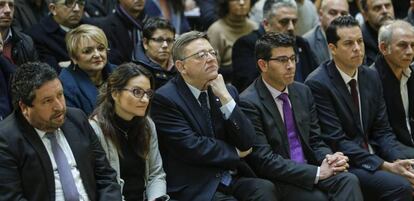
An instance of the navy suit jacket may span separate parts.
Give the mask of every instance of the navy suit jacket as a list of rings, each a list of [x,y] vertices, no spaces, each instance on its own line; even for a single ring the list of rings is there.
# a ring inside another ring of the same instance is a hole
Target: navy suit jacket
[[[200,105],[186,84],[181,76],[177,76],[157,90],[155,97],[152,103],[152,118],[156,124],[159,137],[160,149],[163,160],[164,168],[167,174],[167,184],[168,194],[174,199],[182,201],[205,200],[211,200],[221,180],[221,173],[228,170],[237,169],[239,175],[255,177],[253,172],[244,161],[239,158],[236,147],[241,151],[245,151],[252,147],[255,135],[253,126],[237,105],[234,109],[228,120],[225,120],[220,110],[221,105],[219,100],[209,89],[209,100],[215,136],[210,133]],[[238,101],[238,95],[235,88],[229,86],[228,89],[236,102]]]
[[[401,96],[400,89],[400,82],[395,76],[391,69],[385,60],[383,56],[379,56],[374,64],[374,65],[378,72],[382,81],[385,102],[387,107],[387,113],[389,118],[390,124],[398,140],[404,144],[409,146],[414,147],[413,139],[414,119],[414,76],[412,75],[408,80],[407,85],[408,89],[409,109],[409,117],[411,129],[411,134],[409,131],[406,122],[406,117]],[[414,71],[414,69],[410,66],[410,70]]]
[[[0,200],[15,201],[29,200],[32,201],[55,201],[55,180],[51,161],[46,149],[39,136],[35,130],[22,115],[20,111],[16,111],[0,123]],[[84,186],[89,199],[93,201],[121,200],[120,186],[116,183],[116,172],[110,167],[105,154],[93,130],[90,126],[86,117],[80,110],[68,107],[64,123],[61,128],[72,151]]]
[[[309,75],[305,83],[310,87],[314,97],[318,112],[323,136],[326,142],[330,145],[333,150],[341,151],[350,158],[350,165],[354,167],[361,168],[370,171],[376,171],[384,161],[393,161],[397,159],[406,158],[400,150],[401,147],[394,134],[389,124],[386,112],[386,108],[382,92],[382,85],[378,73],[373,69],[363,66],[359,67],[358,72],[358,83],[361,106],[363,127],[361,127],[360,120],[360,116],[357,110],[353,105],[352,97],[347,87],[333,61],[325,62]],[[376,154],[370,154],[367,150],[363,148],[365,138],[373,148]]]
[[[309,189],[313,188],[318,166],[321,164],[326,155],[332,153],[329,147],[325,144],[320,136],[320,130],[316,110],[310,89],[306,86],[298,82],[288,85],[289,97],[293,111],[296,125],[304,154],[308,164],[298,164],[290,159],[290,151],[288,138],[283,120],[272,96],[260,76],[240,95],[242,110],[250,119],[254,126],[256,131],[256,141],[252,154],[248,156],[249,163],[259,176],[277,182],[281,181]]]

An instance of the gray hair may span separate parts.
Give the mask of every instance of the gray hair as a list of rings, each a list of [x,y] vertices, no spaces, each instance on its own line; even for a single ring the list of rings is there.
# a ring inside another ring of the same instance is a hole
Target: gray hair
[[[184,56],[183,55],[184,48],[191,42],[198,39],[204,39],[208,40],[207,34],[202,32],[196,31],[190,31],[179,36],[173,45],[172,50],[173,61],[182,60]]]
[[[387,47],[392,44],[391,43],[392,38],[393,34],[396,29],[402,29],[410,31],[414,33],[414,27],[409,23],[403,20],[394,20],[396,21],[391,21],[391,22],[380,27],[382,28],[379,29],[378,38],[378,43],[384,42],[385,46]]]
[[[297,10],[297,5],[295,1],[296,0],[266,0],[263,7],[263,19],[265,19],[269,21],[272,17],[276,15],[276,11],[280,8],[285,7],[289,7],[294,9]]]

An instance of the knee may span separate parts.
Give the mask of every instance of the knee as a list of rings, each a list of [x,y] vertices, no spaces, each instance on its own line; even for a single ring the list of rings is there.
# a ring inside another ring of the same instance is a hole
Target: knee
[[[359,180],[357,176],[353,174],[348,172],[345,172],[340,174],[341,176],[341,180],[348,185],[354,185],[358,186],[360,185]]]

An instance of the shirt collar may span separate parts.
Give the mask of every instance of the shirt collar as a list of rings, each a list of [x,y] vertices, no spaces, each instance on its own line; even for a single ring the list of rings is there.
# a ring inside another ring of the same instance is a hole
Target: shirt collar
[[[407,77],[407,79],[411,77],[412,70],[409,68],[405,68],[402,73],[402,77],[403,76]]]
[[[42,140],[43,136],[44,138],[47,132],[45,131],[40,130],[36,128],[34,128],[36,132]],[[59,128],[55,131],[53,132],[57,132],[61,129]]]
[[[10,28],[9,28],[7,32],[7,35],[4,41],[4,44],[8,43],[11,39],[12,37],[12,32]]]
[[[282,93],[290,94],[288,92],[288,87],[284,87],[286,88],[282,91],[280,91],[274,88],[270,85],[262,78],[262,80],[264,83],[266,87],[270,92],[273,98],[274,99],[278,98],[278,96]]]
[[[356,71],[354,76],[352,77],[348,75],[344,72],[337,66],[336,67],[338,70],[342,78],[345,82],[347,84],[353,79],[355,79],[357,82],[358,84],[358,68]]]
[[[66,32],[69,32],[71,29],[62,25],[60,25],[58,26]]]
[[[203,91],[201,91],[195,87],[186,82],[185,82],[186,84],[189,88],[191,92],[197,100],[201,92],[207,92],[207,90]]]

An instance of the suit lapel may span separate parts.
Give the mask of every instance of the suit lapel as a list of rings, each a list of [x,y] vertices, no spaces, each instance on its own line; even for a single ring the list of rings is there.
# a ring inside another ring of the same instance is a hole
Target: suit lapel
[[[22,125],[21,127],[21,131],[23,135],[27,140],[27,142],[31,144],[33,148],[38,155],[43,169],[44,175],[46,178],[46,180],[50,197],[53,198],[55,197],[55,189],[54,174],[52,165],[51,160],[43,143],[41,139],[37,133],[34,129],[20,113],[16,111],[15,113],[18,120]]]
[[[308,110],[304,108],[303,107],[303,103],[302,103],[298,93],[293,84],[292,84],[288,86],[289,92],[289,97],[291,104],[291,108],[292,108],[295,121],[295,125],[297,129],[298,133],[296,134],[302,138],[301,141],[303,145],[304,141],[305,143],[309,142],[309,133],[304,131],[303,132],[302,126],[300,126],[304,120],[303,121],[303,116],[302,112],[304,112]]]
[[[366,98],[370,95],[371,92],[370,92],[368,87],[359,87],[362,86],[369,86],[369,83],[366,83],[368,79],[366,79],[366,73],[365,71],[361,66],[358,71],[358,84],[359,96],[361,105],[360,107],[362,119],[362,123],[363,125],[361,127],[361,121],[357,124],[363,134],[365,135],[365,128],[368,124],[369,115],[368,112],[363,112],[366,111],[373,111],[369,108],[370,106],[368,100],[370,100],[370,98]]]
[[[204,116],[200,105],[198,101],[194,96],[181,76],[178,76],[174,79],[176,79],[177,87],[179,96],[182,98],[187,107],[187,111],[191,113],[199,128],[199,132],[200,130],[204,136],[212,137],[209,131],[209,129]]]
[[[210,86],[208,91],[210,107],[210,112],[212,120],[214,132],[218,138],[224,139],[225,137],[226,136],[222,136],[220,131],[222,131],[225,129],[222,129],[223,123],[222,125],[223,119],[223,115],[220,109],[220,108],[222,105],[219,98],[213,94],[212,89],[211,91]]]
[[[276,126],[275,135],[272,135],[280,139],[279,141],[284,144],[285,151],[286,151],[288,157],[290,155],[288,139],[287,138],[286,129],[283,121],[274,99],[264,83],[261,76],[259,76],[256,81],[256,86],[255,86],[259,96],[264,106],[275,122]]]

